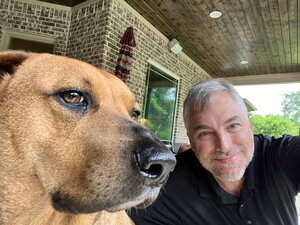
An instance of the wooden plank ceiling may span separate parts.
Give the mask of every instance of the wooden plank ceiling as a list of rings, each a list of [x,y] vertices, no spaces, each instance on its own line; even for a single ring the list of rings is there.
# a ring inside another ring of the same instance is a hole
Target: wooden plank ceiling
[[[283,76],[300,71],[300,0],[124,0],[170,40],[174,38],[178,40],[183,48],[183,52],[213,77],[229,77],[253,75],[272,74]],[[44,1],[73,6],[86,0],[41,0]],[[209,17],[209,15],[213,10],[217,10],[222,13],[222,17],[215,19]],[[250,62],[245,65],[239,63],[244,60]],[[300,73],[297,73],[296,77],[300,77]]]
[[[183,48],[183,52],[191,58],[213,77],[226,77],[252,75],[283,73],[291,73],[300,71],[300,32],[299,28],[300,24],[300,0],[162,0],[125,0],[130,5],[163,34],[170,39],[174,38],[178,40]],[[221,11],[222,15],[220,18],[214,19],[208,15],[215,10]],[[245,65],[239,63],[246,59],[249,63]]]

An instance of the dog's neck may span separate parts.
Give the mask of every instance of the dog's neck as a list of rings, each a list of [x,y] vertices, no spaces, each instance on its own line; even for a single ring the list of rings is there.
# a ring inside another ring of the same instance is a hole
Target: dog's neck
[[[52,208],[47,211],[46,211],[44,215],[39,215],[42,217],[40,218],[36,218],[36,222],[29,223],[31,224],[29,225],[67,225],[65,224],[72,225],[117,225],[128,224],[129,220],[124,211],[119,212],[115,213],[109,213],[105,211],[102,211],[98,213],[92,214],[82,214],[76,215],[64,213],[61,213],[56,211]]]
[[[58,212],[51,206],[49,196],[41,190],[43,189],[37,190],[37,183],[35,187],[20,188],[16,182],[14,185],[4,187],[0,192],[0,210],[2,211],[0,214],[0,225],[76,225],[114,225],[129,224],[131,223],[129,218],[124,211],[114,213],[110,213],[103,211],[93,214],[71,214]],[[13,177],[17,180],[19,180],[23,178]],[[35,190],[35,192],[29,191],[31,190]],[[11,184],[13,182],[6,182]]]
[[[110,225],[133,224],[124,211],[114,213],[110,213],[103,211],[93,214],[70,214],[58,212],[51,206],[49,197],[43,188],[38,178],[33,175],[32,170],[28,165],[23,165],[24,161],[17,157],[17,153],[9,149],[5,149],[1,148],[4,144],[0,143],[0,156],[7,159],[11,159],[11,161],[5,161],[0,166],[0,225],[82,225]],[[11,155],[8,158],[7,155]],[[31,179],[29,181],[25,179]],[[28,185],[23,185],[25,183]]]
[[[28,216],[27,218],[24,216],[15,219],[11,224],[18,225],[16,224],[33,225],[64,225],[68,224],[73,225],[90,225],[95,224],[94,221],[96,217],[97,216],[92,214],[90,215],[74,215],[65,213],[61,213],[55,210],[51,207],[46,207],[46,208],[40,211],[39,214],[32,216]]]
[[[103,211],[97,213],[91,214],[74,214],[62,213],[55,210],[50,206],[45,208],[46,209],[41,210],[39,214],[30,215],[25,212],[20,216],[16,215],[7,222],[0,223],[2,225],[21,225],[19,224],[26,225],[116,225],[129,224],[133,224],[124,211],[122,211],[115,213],[110,213]]]
[[[0,149],[0,157],[11,159],[11,161],[7,161],[0,165],[0,213],[0,225],[79,225],[88,225],[97,224],[99,223],[94,223],[97,215],[96,214],[84,215],[74,215],[65,213],[61,213],[53,209],[50,203],[51,202],[48,195],[45,191],[40,183],[38,178],[33,175],[32,170],[27,166],[22,164],[24,161],[16,157],[16,153],[9,149]],[[13,157],[4,157],[4,155],[13,155]]]

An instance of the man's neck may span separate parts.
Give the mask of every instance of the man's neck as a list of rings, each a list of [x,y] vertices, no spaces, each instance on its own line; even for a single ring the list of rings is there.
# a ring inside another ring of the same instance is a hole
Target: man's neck
[[[222,189],[223,189],[227,192],[238,197],[240,196],[240,192],[243,186],[244,182],[244,177],[237,181],[225,181],[219,178],[214,176],[215,179]]]

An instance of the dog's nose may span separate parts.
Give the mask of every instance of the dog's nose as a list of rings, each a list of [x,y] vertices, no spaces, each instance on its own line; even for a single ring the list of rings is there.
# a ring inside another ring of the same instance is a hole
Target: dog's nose
[[[159,146],[154,145],[147,147],[135,153],[136,162],[139,168],[140,173],[148,182],[153,183],[161,184],[165,182],[170,172],[174,169],[176,162],[175,155],[174,157],[173,153],[163,146]]]
[[[150,185],[150,184],[158,186],[164,184],[167,179],[169,174],[174,168],[176,164],[176,159],[172,152],[165,147],[160,145],[152,144],[147,147],[138,149],[140,150],[135,153],[135,159],[139,169],[140,174],[146,179],[146,183]]]
[[[166,180],[169,174],[174,168],[176,164],[176,159],[174,154],[154,135],[154,133],[144,127],[134,124],[136,125],[131,126],[131,130],[132,134],[136,137],[136,141],[134,143],[133,149],[135,149],[134,154],[135,163],[140,174],[145,180],[146,184],[151,185],[159,186],[163,184]]]

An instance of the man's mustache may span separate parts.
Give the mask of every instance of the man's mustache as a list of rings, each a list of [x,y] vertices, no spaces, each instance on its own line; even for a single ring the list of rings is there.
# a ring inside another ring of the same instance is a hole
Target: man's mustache
[[[213,153],[209,155],[209,160],[219,159],[223,159],[226,158],[231,157],[231,156],[241,152],[246,152],[246,148],[245,146],[241,146],[239,147],[230,149],[226,152],[219,152]]]

